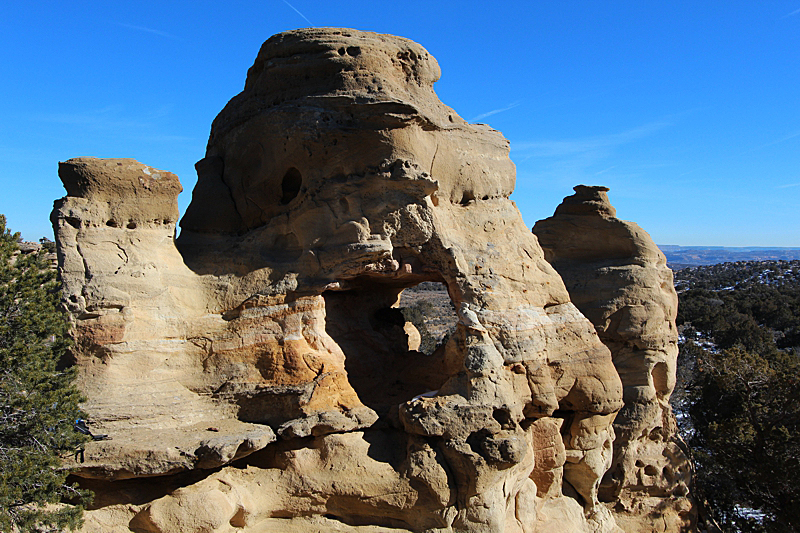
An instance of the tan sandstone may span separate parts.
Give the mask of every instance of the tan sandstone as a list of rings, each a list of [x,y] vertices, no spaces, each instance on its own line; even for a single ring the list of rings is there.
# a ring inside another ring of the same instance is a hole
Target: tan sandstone
[[[678,300],[666,259],[647,233],[634,223],[618,219],[607,195],[607,187],[575,186],[575,194],[565,198],[552,217],[538,222],[533,229],[548,259],[564,280],[572,301],[593,323],[601,339],[611,350],[614,363],[623,383],[625,405],[615,420],[614,460],[600,487],[600,499],[613,509],[618,523],[627,531],[677,531],[693,528],[697,510],[687,495],[691,479],[691,468],[668,400],[674,388],[678,348],[675,322]]]
[[[231,532],[402,531],[473,532],[620,531],[602,498],[601,480],[613,461],[614,418],[623,405],[623,383],[593,325],[579,310],[509,197],[516,181],[507,140],[489,126],[468,124],[436,97],[432,85],[440,76],[438,63],[420,45],[399,37],[342,29],[304,29],[278,34],[263,44],[241,93],[229,102],[213,123],[205,158],[197,163],[198,182],[175,240],[177,177],[130,160],[82,158],[63,162],[59,172],[68,194],[53,209],[60,269],[77,339],[75,355],[91,427],[112,439],[90,443],[75,475],[99,495],[83,526],[86,532]],[[425,281],[444,283],[459,317],[454,334],[430,356],[414,350],[420,341],[397,308],[401,291]]]

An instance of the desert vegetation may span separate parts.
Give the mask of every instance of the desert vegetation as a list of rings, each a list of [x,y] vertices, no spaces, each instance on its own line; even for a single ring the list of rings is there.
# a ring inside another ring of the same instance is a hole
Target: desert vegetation
[[[88,494],[67,483],[68,471],[61,460],[80,451],[84,436],[73,430],[73,423],[81,414],[78,406],[81,396],[73,384],[73,370],[61,368],[66,357],[69,343],[67,317],[59,310],[60,290],[46,256],[46,248],[21,254],[18,243],[19,236],[6,229],[5,217],[0,214],[0,531],[37,532],[71,530],[80,525],[82,509],[80,503]],[[68,501],[76,505],[60,506],[61,501]]]
[[[678,384],[672,402],[681,423],[682,431],[693,452],[696,471],[695,495],[706,500],[709,513],[724,531],[761,531],[780,532],[797,531],[800,527],[800,509],[796,504],[800,490],[800,359],[800,261],[749,261],[683,269],[675,272],[680,301],[678,323],[683,335],[678,367]]]

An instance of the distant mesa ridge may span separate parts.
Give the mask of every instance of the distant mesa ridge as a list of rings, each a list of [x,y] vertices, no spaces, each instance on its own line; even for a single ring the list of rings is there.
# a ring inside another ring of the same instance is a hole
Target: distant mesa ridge
[[[699,246],[659,245],[659,247],[666,256],[670,266],[674,268],[689,266],[709,265],[727,262],[762,260],[791,260],[800,259],[800,247],[761,247],[757,246],[747,247]]]

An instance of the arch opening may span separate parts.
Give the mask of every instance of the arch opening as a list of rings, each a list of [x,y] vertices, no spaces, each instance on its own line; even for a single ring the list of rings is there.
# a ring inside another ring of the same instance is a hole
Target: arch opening
[[[448,330],[455,328],[456,315],[445,285],[441,283],[424,282],[408,287],[367,280],[356,288],[345,291],[326,291],[323,295],[326,307],[326,331],[345,353],[345,365],[349,381],[363,403],[376,411],[382,418],[397,414],[397,406],[419,395],[438,390],[450,374],[446,371],[444,353]]]

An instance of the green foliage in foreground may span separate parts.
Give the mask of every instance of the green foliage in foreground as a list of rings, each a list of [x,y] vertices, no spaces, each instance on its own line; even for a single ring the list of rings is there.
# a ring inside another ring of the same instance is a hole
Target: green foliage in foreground
[[[83,443],[84,437],[72,429],[73,421],[80,416],[79,406],[80,394],[72,384],[73,372],[69,370],[57,370],[57,363],[65,354],[68,347],[68,326],[65,316],[59,310],[59,292],[54,272],[48,266],[44,253],[18,254],[18,234],[12,234],[7,230],[5,217],[0,214],[0,531],[9,532],[13,527],[22,532],[57,531],[76,528],[81,522],[82,506],[54,506],[65,499],[78,503],[88,494],[65,483],[68,472],[60,468],[62,455],[71,455]]]
[[[706,351],[697,357],[693,401],[689,410],[694,428],[690,443],[694,453],[698,487],[709,502],[718,523],[727,531],[756,531],[785,532],[800,531],[800,445],[800,358],[776,350],[761,354],[734,348],[721,352]],[[756,509],[765,515],[760,519],[748,514],[745,509]]]

